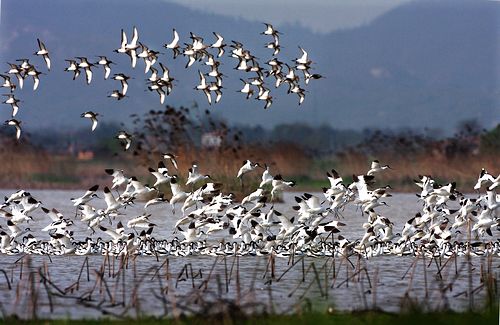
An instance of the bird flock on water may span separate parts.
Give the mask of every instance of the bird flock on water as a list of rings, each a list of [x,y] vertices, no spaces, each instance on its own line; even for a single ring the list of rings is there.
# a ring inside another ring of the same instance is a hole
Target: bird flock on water
[[[53,255],[76,254],[175,256],[198,255],[266,255],[287,256],[294,255],[347,257],[356,255],[367,258],[382,255],[448,257],[467,254],[500,256],[500,239],[493,237],[493,231],[500,231],[500,198],[496,191],[500,182],[500,175],[495,177],[483,168],[474,187],[478,195],[464,195],[458,191],[454,182],[443,185],[438,183],[430,175],[422,175],[414,182],[421,190],[417,195],[423,204],[423,210],[408,218],[401,231],[397,233],[392,220],[375,210],[386,204],[383,199],[391,196],[389,186],[374,188],[376,174],[392,169],[374,160],[366,174],[353,176],[350,185],[333,169],[326,173],[331,186],[323,188],[323,196],[306,193],[294,196],[295,204],[291,212],[275,208],[274,201],[284,191],[296,185],[293,180],[285,180],[280,174],[272,175],[269,166],[245,160],[236,177],[242,181],[262,168],[261,181],[258,188],[238,202],[232,193],[222,193],[222,183],[214,181],[210,175],[202,173],[198,165],[192,165],[185,178],[179,177],[176,156],[167,152],[158,163],[158,168],[148,168],[156,180],[153,186],[146,185],[133,176],[127,176],[123,170],[105,169],[111,182],[101,190],[98,184],[91,187],[81,197],[70,199],[77,212],[74,217],[65,216],[55,208],[44,206],[42,202],[25,190],[20,190],[6,197],[0,208],[0,214],[6,223],[0,227],[0,252],[6,254],[46,254]],[[343,211],[349,205],[356,205],[363,217],[349,216],[350,227],[355,221],[365,230],[361,238],[348,238],[343,231],[347,221]],[[172,238],[161,238],[155,235],[159,230],[154,218],[168,218],[173,227],[167,231]],[[143,213],[130,215],[128,206],[143,204]],[[162,216],[152,217],[149,208],[155,205],[161,207]],[[30,223],[42,224],[41,234],[35,234],[29,227]],[[73,239],[76,232],[84,233],[87,228],[87,237],[83,242]],[[170,186],[170,194],[160,190],[162,183]]]
[[[268,109],[273,103],[272,87],[277,88],[283,85],[287,86],[287,93],[297,95],[300,106],[305,100],[307,86],[311,80],[320,79],[322,75],[312,72],[314,63],[305,49],[299,46],[300,56],[289,64],[279,60],[278,56],[281,48],[279,33],[271,24],[265,23],[266,28],[261,34],[272,39],[265,47],[272,50],[271,58],[263,63],[238,41],[231,41],[229,45],[224,42],[224,37],[213,31],[215,39],[213,43],[204,41],[202,37],[190,32],[190,42],[181,44],[179,33],[174,27],[172,40],[164,45],[165,50],[172,52],[174,60],[180,56],[187,58],[185,69],[198,65],[199,84],[195,85],[194,89],[203,93],[209,105],[221,102],[224,89],[223,80],[226,76],[220,71],[221,61],[228,47],[229,56],[238,64],[233,68],[241,73],[241,88],[237,91],[244,95],[246,99],[254,98],[265,103],[263,108]],[[166,63],[158,61],[163,53],[153,49],[139,40],[139,33],[137,27],[133,27],[131,38],[122,28],[120,46],[113,50],[116,54],[129,56],[132,69],[136,67],[138,61],[144,61],[144,72],[147,76],[146,89],[157,94],[162,105],[166,97],[173,91],[176,79],[172,76]],[[31,77],[33,81],[33,91],[38,89],[40,82],[40,76],[49,72],[51,68],[50,52],[42,40],[38,39],[38,50],[33,54],[43,58],[47,72],[41,72],[39,68],[28,59],[17,59],[15,63],[8,63],[10,69],[4,74],[0,74],[3,79],[2,88],[7,88],[11,93],[2,95],[8,98],[2,103],[11,105],[13,117],[4,123],[15,128],[17,140],[21,137],[22,128],[20,120],[16,119],[20,101],[15,95],[16,88],[23,88],[24,82]],[[110,74],[119,66],[105,55],[98,55],[95,61],[84,55],[65,60],[67,64],[64,70],[72,75],[73,80],[79,79],[80,75],[85,75],[86,84],[90,85],[96,69],[102,68],[105,79],[111,79],[120,82],[119,89],[112,90],[107,97],[121,100],[127,97],[130,76],[118,71],[112,75]],[[80,117],[91,119],[93,132],[97,128],[99,112],[85,111]],[[123,130],[116,137],[128,145],[132,137]],[[209,72],[203,72],[204,67]]]

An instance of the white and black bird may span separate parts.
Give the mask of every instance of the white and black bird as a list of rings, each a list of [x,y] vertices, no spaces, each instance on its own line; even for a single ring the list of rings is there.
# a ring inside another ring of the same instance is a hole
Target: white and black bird
[[[121,140],[124,145],[124,150],[128,150],[130,148],[132,140],[132,135],[122,130],[121,132],[120,130],[116,136],[117,139]]]
[[[324,78],[324,76],[320,74],[314,73],[312,74],[307,71],[308,70],[303,70],[304,74],[304,76],[305,84],[308,85],[311,79],[312,80],[316,80]]]
[[[156,177],[156,181],[153,185],[153,187],[157,187],[162,184],[169,182],[170,178],[171,178],[168,173],[168,170],[162,160],[158,163],[158,167],[157,170],[151,167],[148,169],[151,174]]]
[[[134,190],[131,195],[131,197],[139,201],[148,201],[153,198],[157,197],[158,191],[157,189],[141,182],[134,176],[132,176],[130,180],[131,185],[133,186]],[[158,169],[162,170],[162,167]]]
[[[122,89],[120,93],[124,96],[126,95],[128,88],[128,82],[127,82],[130,78],[130,77],[123,74],[124,73],[119,73],[114,75],[112,79],[122,82],[121,83]]]
[[[308,54],[303,48],[299,46],[300,51],[301,49],[302,55],[300,58],[295,59],[295,62],[300,65],[309,65],[313,62],[312,61],[308,59]]]
[[[16,139],[19,140],[21,135],[21,121],[20,121],[16,119],[12,119],[5,121],[5,125],[7,125],[14,126],[16,130]]]
[[[54,222],[61,220],[64,218],[64,215],[57,210],[58,209],[52,208],[51,210],[44,207],[42,207],[42,211]]]
[[[22,197],[20,201],[18,202],[21,204],[22,208],[21,212],[24,214],[28,214],[32,212],[38,208],[43,203],[30,195],[28,196]]]
[[[123,29],[121,31],[121,43],[120,48],[116,49],[115,52],[120,53],[126,54],[129,56],[131,60],[131,64],[132,68],[135,68],[137,60],[137,53],[136,51],[138,47],[139,49],[138,38],[138,31],[136,27],[134,25],[133,30],[133,34],[130,43],[128,41],[127,36]]]
[[[44,43],[37,38],[39,49],[38,51],[33,54],[42,56],[45,61],[48,71],[51,67],[51,62],[49,56],[49,52],[46,47]]]
[[[16,225],[12,220],[7,220],[7,226],[11,234],[10,235],[11,240],[15,240],[17,238],[30,231],[31,231],[30,228],[27,228],[23,230]]]
[[[266,103],[264,107],[264,109],[265,109],[269,108],[272,104],[273,102],[273,98],[270,94],[270,90],[265,88],[264,88],[262,92],[257,98],[259,100],[265,101]]]
[[[159,204],[166,202],[168,203],[168,200],[164,197],[164,193],[161,193],[159,192],[156,197],[153,198],[146,202],[145,206],[144,204],[144,209],[146,209],[150,206],[156,205]]]
[[[26,197],[31,196],[30,192],[28,192],[24,190],[19,190],[15,192],[8,197],[5,197],[5,203],[8,204],[14,201],[16,201],[24,197]]]
[[[13,94],[6,94],[2,96],[7,96],[8,98],[4,101],[2,102],[5,104],[10,104],[12,109],[12,117],[15,117],[19,110],[19,106],[18,103],[22,100],[17,99]]]
[[[178,170],[178,165],[176,159],[177,156],[172,153],[164,153],[163,155],[163,159],[168,160],[169,160],[176,170]]]
[[[121,222],[118,222],[116,230],[111,229],[104,227],[100,225],[99,228],[102,231],[111,237],[113,242],[116,243],[121,240],[127,238],[127,235],[125,235],[124,230],[124,228]]]
[[[105,56],[97,56],[99,57],[99,61],[96,62],[97,65],[99,65],[103,66],[104,70],[104,79],[108,79],[109,76],[111,72],[111,66],[109,65],[114,64],[114,63]]]
[[[18,59],[15,61],[20,62],[21,62],[20,66],[21,70],[23,70],[25,71],[29,69],[34,66],[29,62],[29,59],[24,58],[22,59]]]
[[[294,93],[298,95],[299,97],[299,105],[301,105],[305,99],[305,89],[302,88],[296,84],[295,85],[291,86],[288,92],[289,93]]]
[[[273,56],[275,56],[279,53],[281,49],[281,45],[275,40],[275,41],[267,43],[265,46],[266,48],[274,50],[273,51]]]
[[[112,212],[115,212],[122,207],[122,203],[118,202],[115,198],[111,192],[108,187],[105,187],[103,193],[104,191],[104,199],[107,206],[105,210],[104,209],[104,213],[108,214]]]
[[[242,199],[241,204],[242,205],[243,205],[250,202],[256,201],[260,199],[266,195],[266,191],[264,189],[260,188],[258,188],[258,189],[248,195]]]
[[[173,31],[173,40],[169,43],[164,45],[165,48],[170,49],[174,52],[174,60],[180,53],[180,47],[178,43],[179,41],[179,37],[178,33],[174,28]]]
[[[118,90],[113,90],[110,95],[107,96],[111,98],[117,98],[115,99],[120,100],[126,97],[129,97],[127,96]]]
[[[113,177],[112,184],[112,189],[128,184],[130,179],[124,175],[124,171],[122,170],[109,169],[105,169],[105,172],[109,175]]]
[[[43,73],[39,71],[33,66],[30,66],[27,70],[26,68],[25,76],[31,76],[33,79],[33,90],[36,90],[38,87],[40,83],[40,81],[39,76]]]
[[[151,67],[155,64],[157,59],[160,52],[152,50],[146,45],[140,42],[139,43],[139,47],[141,48],[141,52],[136,56],[143,59],[145,63],[145,69],[144,73],[148,73]]]
[[[215,32],[213,32],[213,33],[216,38],[217,39],[215,43],[214,43],[209,47],[213,48],[218,49],[218,52],[217,57],[221,57],[224,53],[225,52],[224,47],[227,45],[223,43],[224,38],[219,34]]]
[[[78,198],[72,198],[71,201],[72,201],[74,206],[77,206],[82,205],[87,203],[93,199],[97,197],[96,191],[98,190],[99,186],[100,185],[96,184],[88,189],[84,195]]]
[[[258,163],[253,163],[249,160],[245,160],[244,162],[243,160],[243,165],[239,170],[237,176],[241,181],[243,176],[244,175],[254,170],[258,167],[260,167],[260,164]]]
[[[382,171],[387,169],[391,169],[392,168],[388,165],[381,165],[379,161],[377,160],[373,160],[375,161],[372,161],[370,169],[367,173],[366,175],[374,175],[374,174]]]
[[[73,72],[73,78],[71,79],[75,80],[80,74],[80,69],[76,60],[69,59],[71,60],[64,60],[67,61],[69,64],[69,66],[64,69],[64,71]]]
[[[100,114],[90,111],[88,111],[81,114],[82,119],[83,118],[87,118],[91,120],[92,122],[92,126],[91,131],[94,131],[96,128],[98,123],[97,116]]]
[[[179,227],[177,228],[180,232],[180,233],[184,235],[185,239],[184,242],[190,243],[196,241],[198,237],[198,235],[196,227],[195,222],[191,222],[188,227],[188,230],[186,231]]]
[[[266,30],[262,32],[261,33],[261,34],[266,35],[270,35],[274,37],[277,37],[278,34],[282,34],[280,32],[275,29],[272,25],[268,23],[264,23],[266,26]]]
[[[16,89],[16,84],[12,82],[10,76],[2,74],[0,74],[0,78],[1,76],[4,80],[0,87],[7,88],[12,92]]]
[[[24,71],[19,65],[11,63],[8,63],[9,67],[10,67],[8,71],[7,70],[7,74],[10,74],[15,75],[18,80],[18,84],[20,89],[24,88],[23,87],[24,80],[24,76],[22,74]]]
[[[186,183],[186,185],[193,185],[193,186],[199,181],[206,179],[211,179],[210,175],[204,175],[199,172],[198,167],[196,164],[193,164],[188,170],[188,177]]]
[[[264,169],[262,176],[261,177],[261,182],[259,185],[260,188],[272,183],[273,177],[270,172],[269,169],[269,167],[266,163]]]
[[[160,78],[161,81],[166,85],[174,81],[174,78],[170,76],[170,69],[162,63],[160,62],[159,64],[162,70],[162,75]]]
[[[273,201],[275,197],[275,196],[286,188],[295,186],[295,181],[286,181],[282,178],[281,174],[279,174],[275,176],[274,177],[271,183],[272,183],[271,197]]]
[[[172,213],[175,214],[175,204],[183,202],[187,199],[188,195],[189,194],[184,191],[183,191],[179,183],[178,184],[178,179],[176,175],[173,175],[170,180],[170,184],[172,195],[171,199],[169,201],[170,206],[171,205],[172,209]]]
[[[251,89],[251,84],[243,79],[240,79],[244,84],[243,88],[237,92],[240,92],[244,94],[246,94],[246,99],[247,99],[251,98],[255,90]]]
[[[91,69],[94,65],[93,63],[90,63],[86,57],[77,57],[80,61],[81,62],[77,63],[78,68],[83,68],[86,76],[86,82],[88,86],[91,83],[93,74],[93,73]]]

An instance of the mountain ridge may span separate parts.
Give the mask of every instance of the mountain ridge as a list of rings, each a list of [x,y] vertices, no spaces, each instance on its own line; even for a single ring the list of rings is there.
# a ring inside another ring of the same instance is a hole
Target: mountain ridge
[[[161,46],[172,39],[172,27],[179,29],[182,42],[188,42],[189,30],[204,37],[207,43],[212,41],[212,31],[219,31],[229,44],[231,39],[240,41],[260,58],[261,66],[271,55],[263,46],[269,39],[259,34],[264,25],[188,9],[176,4],[149,0],[138,3],[130,1],[110,1],[103,3],[92,0],[72,3],[57,0],[48,3],[30,0],[21,2],[4,2],[2,8],[1,45],[1,60],[6,62],[29,55],[36,50],[36,38],[41,37],[53,53],[54,69],[47,75],[43,75],[39,89],[32,93],[30,80],[18,96],[23,100],[19,115],[29,128],[41,128],[53,125],[63,128],[86,125],[78,116],[82,112],[91,109],[101,112],[105,121],[128,121],[128,114],[161,108],[157,95],[145,91],[143,67],[141,62],[134,70],[130,68],[128,58],[115,55],[111,51],[118,47],[121,27],[130,35],[133,24],[138,26],[140,40],[152,48],[166,54],[159,59],[172,69],[172,74],[178,81],[165,104],[190,106],[196,102],[202,108],[209,108],[230,122],[268,127],[281,123],[305,122],[312,125],[326,123],[341,129],[360,129],[369,127],[394,128],[442,128],[449,133],[461,120],[476,119],[489,127],[499,121],[497,77],[499,70],[495,46],[498,6],[492,3],[467,1],[451,2],[411,2],[389,11],[368,25],[323,35],[315,34],[297,26],[283,26],[281,41],[284,47],[281,59],[287,61],[299,56],[298,44],[306,48],[315,63],[315,72],[325,75],[324,80],[310,81],[304,105],[298,107],[296,95],[287,95],[285,90],[274,91],[276,98],[272,107],[264,112],[261,101],[248,100],[236,93],[243,75],[233,72],[236,60],[223,57],[221,71],[229,75],[221,103],[209,107],[202,93],[192,90],[198,81],[197,69],[207,70],[199,65],[184,70],[185,58],[172,59],[172,54]],[[91,86],[85,86],[83,78],[72,82],[70,73],[63,72],[64,60],[76,56],[87,56],[95,59],[93,55],[107,55],[119,64],[111,73],[122,72],[132,74],[130,97],[118,102],[106,97],[120,83],[102,80],[102,71],[96,68]],[[0,111],[0,118],[8,119],[10,111],[6,105]],[[42,67],[44,62],[33,57],[32,61]],[[14,14],[18,11],[26,13],[20,17]]]

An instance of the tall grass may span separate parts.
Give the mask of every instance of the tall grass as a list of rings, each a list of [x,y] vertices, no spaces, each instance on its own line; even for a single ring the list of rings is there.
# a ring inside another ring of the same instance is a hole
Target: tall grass
[[[392,169],[383,173],[377,174],[377,180],[382,184],[390,184],[398,190],[415,190],[413,179],[417,179],[418,175],[430,175],[438,181],[445,182],[456,181],[460,190],[466,191],[472,191],[473,187],[482,168],[486,168],[492,175],[497,175],[500,171],[498,161],[498,155],[490,154],[483,154],[471,156],[459,156],[450,158],[440,155],[417,154],[413,155],[393,155],[367,156],[359,154],[351,153],[337,158],[332,161],[332,165],[336,166],[341,174],[347,176],[354,174],[359,175],[367,172],[372,160],[377,159],[383,164],[389,164]]]
[[[500,173],[497,154],[458,155],[450,157],[436,153],[399,154],[394,152],[367,155],[352,151],[321,159],[310,156],[297,145],[288,143],[264,144],[258,145],[222,146],[218,148],[202,148],[192,145],[185,145],[177,147],[175,152],[179,167],[177,171],[166,161],[171,174],[177,174],[181,179],[185,179],[192,164],[196,163],[202,173],[211,175],[213,179],[224,184],[223,190],[241,195],[250,192],[258,186],[263,168],[243,176],[244,189],[236,177],[238,170],[246,159],[268,165],[273,175],[280,174],[286,179],[298,180],[296,190],[317,190],[329,184],[324,173],[334,168],[343,176],[345,182],[350,182],[353,174],[359,175],[367,172],[372,160],[377,159],[384,164],[388,164],[393,168],[377,175],[380,186],[389,184],[398,191],[415,191],[413,180],[420,175],[430,175],[439,182],[457,181],[459,190],[471,191],[481,169],[485,168],[494,175]],[[98,158],[88,161],[80,161],[70,155],[52,155],[43,150],[17,143],[4,143],[0,151],[0,188],[83,188],[97,184],[107,183],[111,179],[103,170],[107,168],[123,168],[128,176],[136,176],[145,183],[154,184],[154,177],[148,172],[147,167],[156,168],[164,152],[157,150],[150,150],[145,153],[134,155],[130,152],[120,152],[116,157]]]
[[[267,257],[220,256],[202,260],[196,258],[171,256],[161,257],[155,256],[141,257],[130,255],[118,256],[20,256],[15,262],[3,264],[4,269],[0,269],[0,314],[5,320],[61,317],[69,309],[79,315],[127,320],[147,320],[151,317],[178,321],[189,320],[232,324],[250,320],[281,319],[285,321],[290,314],[305,321],[324,315],[343,322],[353,319],[378,319],[381,324],[398,322],[416,324],[410,319],[429,320],[436,316],[441,322],[459,317],[449,305],[450,299],[461,299],[461,309],[469,322],[472,314],[482,321],[494,319],[498,311],[498,277],[496,257],[476,258],[471,261],[479,268],[470,273],[466,265],[471,262],[465,257],[454,256],[446,261],[438,257],[428,259],[418,256],[408,259],[409,268],[392,268],[392,264],[375,266],[368,261],[355,256],[312,258],[292,256],[285,260],[272,254]],[[395,277],[408,282],[408,289],[383,291],[384,286],[392,284],[384,282]],[[346,307],[351,313],[337,309],[334,302],[347,298],[353,304]],[[472,279],[472,290],[465,289],[459,283]],[[422,274],[428,274],[427,280],[423,283]],[[398,300],[400,305],[398,310],[393,309]],[[252,263],[256,266],[249,269],[247,263]],[[246,266],[244,270],[239,269],[244,262]]]

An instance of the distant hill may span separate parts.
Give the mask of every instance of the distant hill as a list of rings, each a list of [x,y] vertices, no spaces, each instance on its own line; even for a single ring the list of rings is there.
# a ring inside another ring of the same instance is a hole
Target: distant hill
[[[325,79],[310,83],[304,105],[298,107],[296,95],[287,95],[283,87],[274,92],[275,102],[268,111],[264,111],[262,102],[254,100],[247,101],[235,91],[242,85],[238,78],[245,76],[233,70],[237,63],[234,59],[223,57],[221,71],[227,75],[222,103],[210,107],[230,122],[268,127],[281,123],[302,122],[313,125],[326,123],[341,129],[422,127],[441,128],[448,133],[463,119],[476,119],[490,128],[500,120],[498,77],[500,72],[497,42],[499,4],[488,1],[417,1],[400,6],[380,17],[369,25],[354,29],[334,32],[326,35],[314,34],[297,26],[283,26],[281,60],[291,60],[300,54],[297,45],[304,46],[315,63],[315,72],[325,75]],[[100,112],[107,121],[128,121],[128,114],[161,107],[156,94],[145,91],[143,64],[139,63],[135,70],[131,70],[128,58],[111,52],[119,46],[121,27],[130,35],[133,25],[138,26],[140,40],[152,48],[163,52],[160,61],[170,67],[177,83],[166,104],[192,106],[196,101],[201,109],[209,108],[203,94],[192,89],[198,82],[197,69],[209,71],[200,65],[184,70],[185,58],[172,59],[172,54],[161,46],[171,40],[174,27],[180,32],[182,42],[187,42],[190,31],[205,38],[206,43],[213,41],[212,31],[220,32],[229,43],[232,39],[240,41],[264,62],[271,56],[263,46],[269,39],[259,34],[264,25],[190,10],[178,5],[157,0],[136,1],[124,0],[48,1],[24,0],[2,2],[0,57],[2,62],[11,62],[17,58],[28,57],[36,50],[36,37],[42,38],[52,52],[53,71],[43,76],[39,89],[32,93],[30,80],[17,96],[23,100],[19,117],[27,128],[70,128],[89,124],[78,116],[88,108]],[[107,55],[118,63],[113,70],[133,75],[127,98],[119,102],[106,97],[113,89],[118,89],[119,82],[102,80],[102,71],[96,68],[91,86],[86,86],[83,78],[72,82],[70,74],[63,72],[67,59],[76,56],[94,57],[96,55]],[[9,118],[10,108],[2,104],[0,118]],[[42,60],[33,58],[37,65],[42,66]]]

